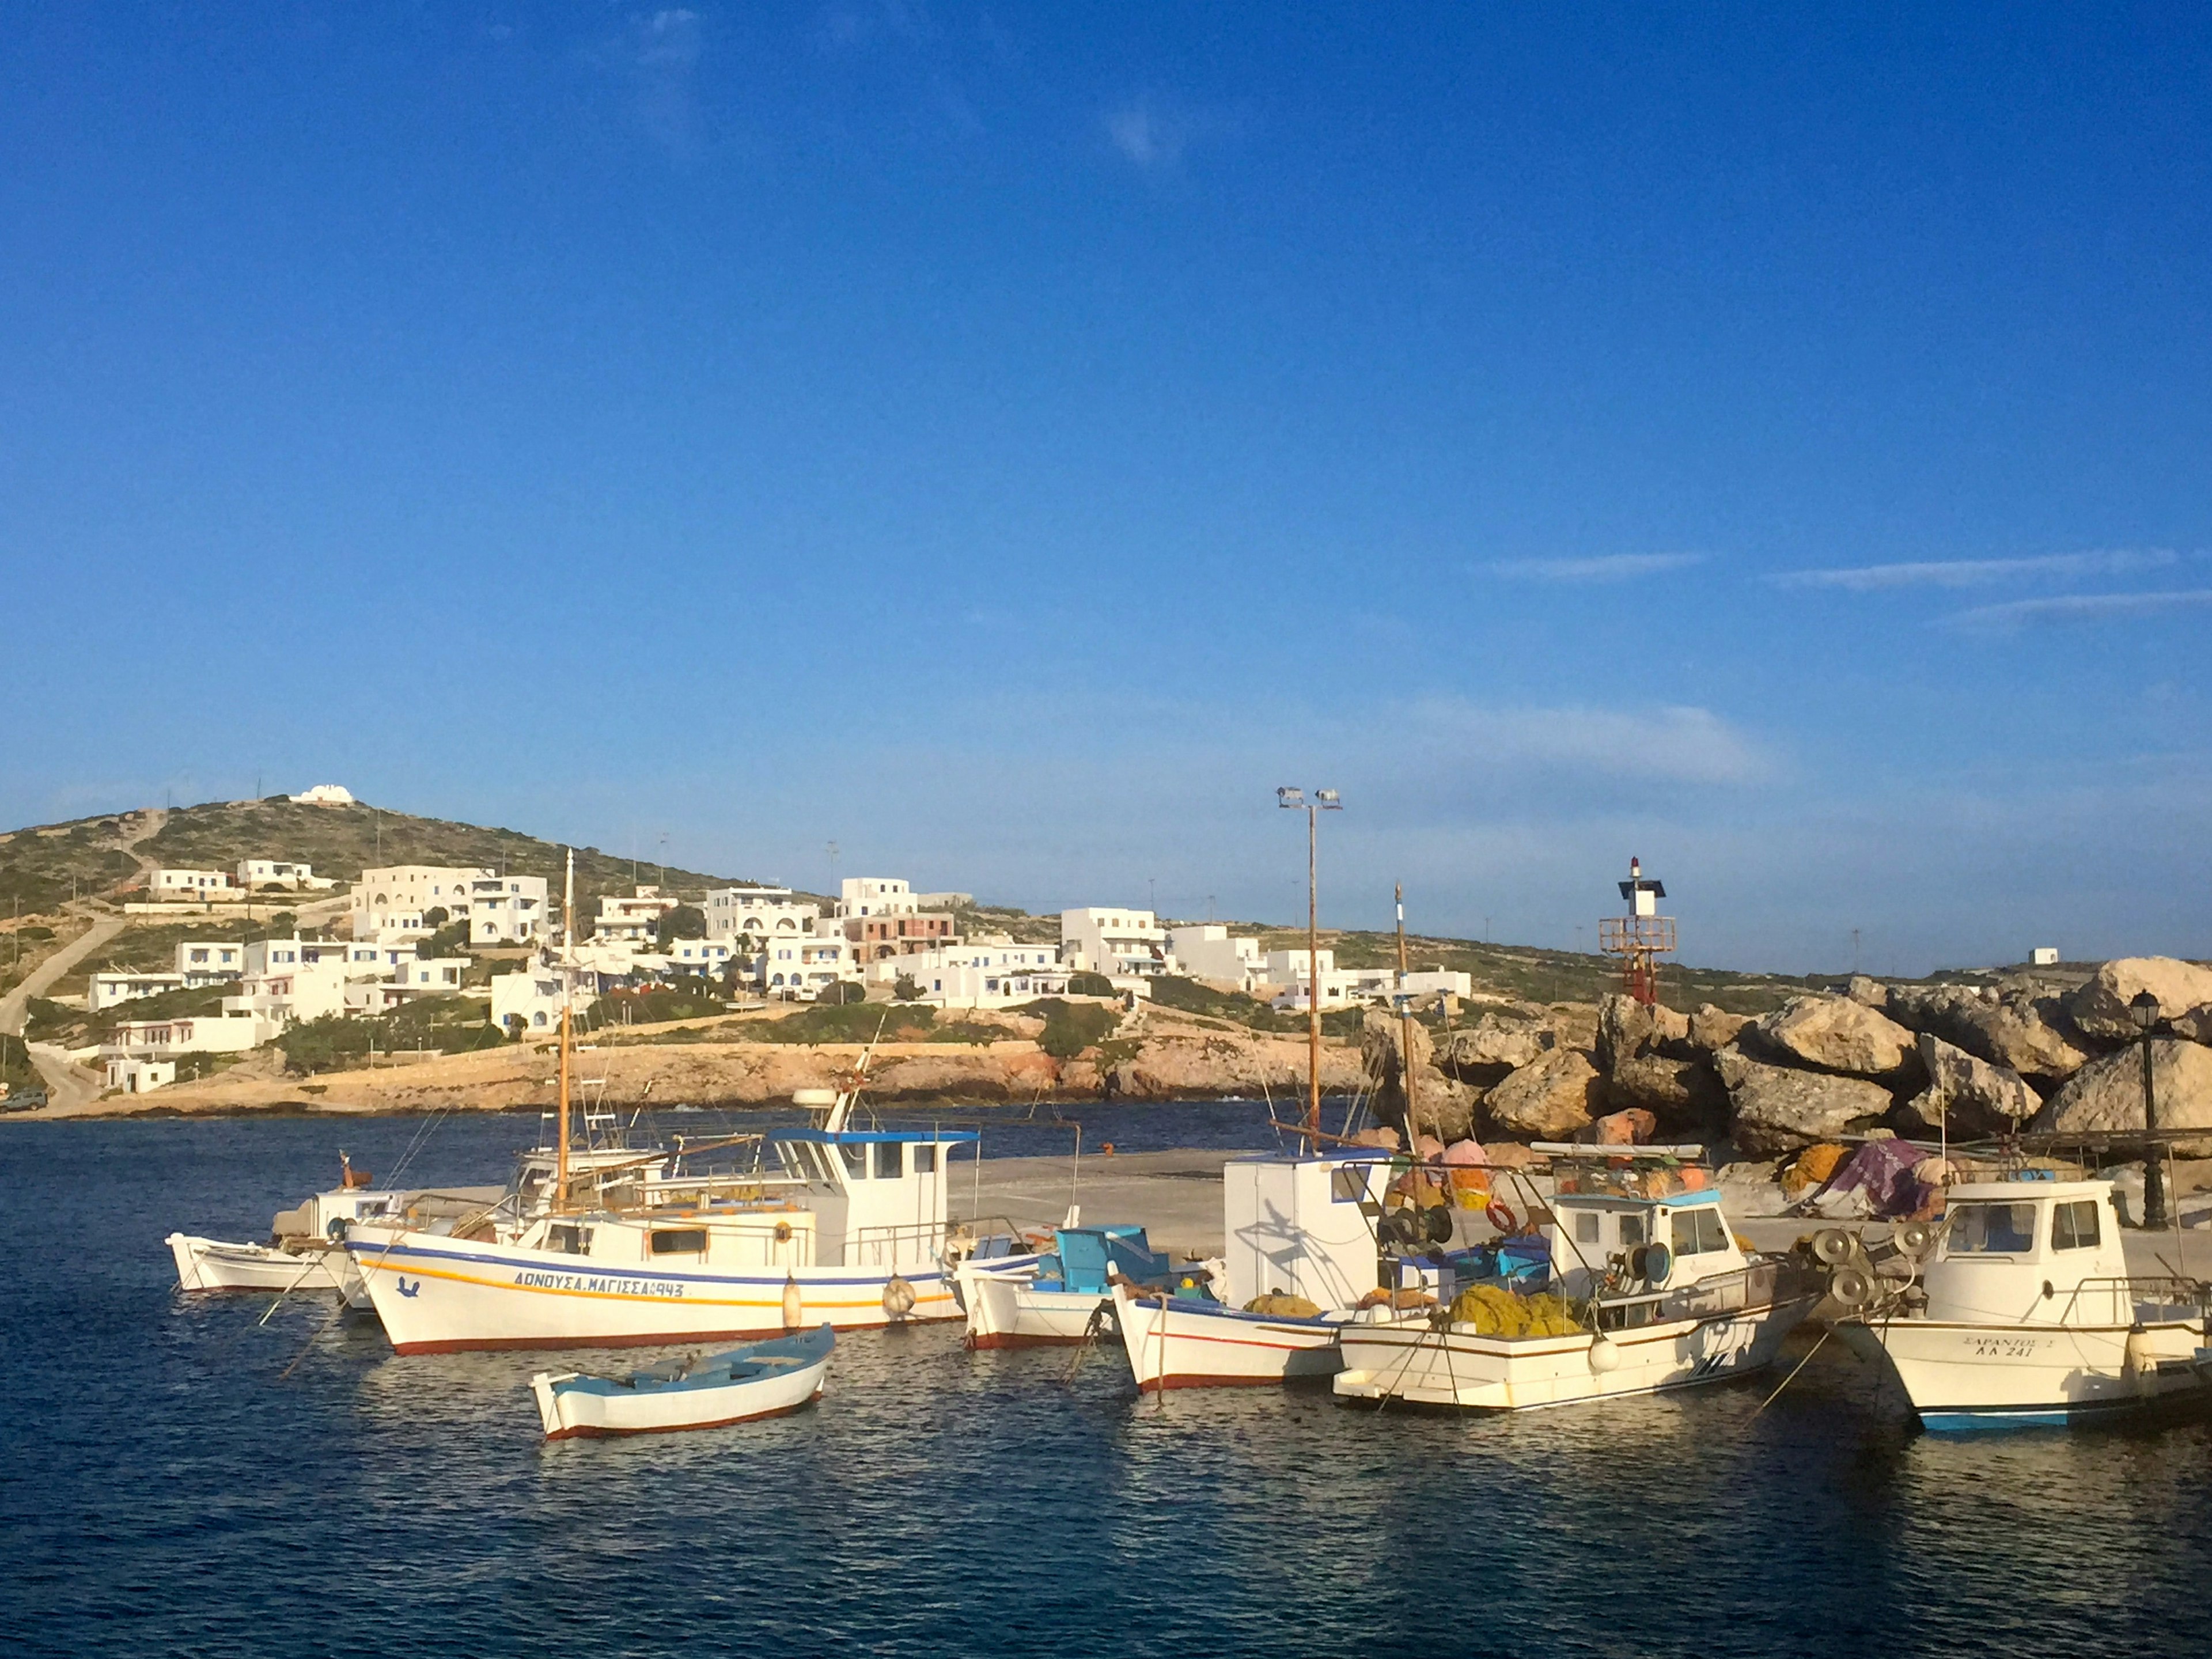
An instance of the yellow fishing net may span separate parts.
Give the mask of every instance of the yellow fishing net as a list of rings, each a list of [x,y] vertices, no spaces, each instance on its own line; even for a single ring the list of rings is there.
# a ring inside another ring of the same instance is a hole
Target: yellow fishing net
[[[1314,1318],[1322,1311],[1317,1304],[1304,1297],[1282,1293],[1271,1293],[1255,1297],[1244,1305],[1243,1311],[1277,1317]]]
[[[1849,1155],[1850,1149],[1839,1145],[1824,1144],[1807,1147],[1783,1173],[1779,1182],[1786,1194],[1794,1197],[1807,1189],[1825,1185]]]
[[[1498,1285],[1475,1285],[1462,1291],[1451,1305],[1450,1318],[1454,1323],[1472,1326],[1476,1334],[1509,1336],[1570,1335],[1581,1329],[1564,1298],[1549,1293],[1521,1297]]]

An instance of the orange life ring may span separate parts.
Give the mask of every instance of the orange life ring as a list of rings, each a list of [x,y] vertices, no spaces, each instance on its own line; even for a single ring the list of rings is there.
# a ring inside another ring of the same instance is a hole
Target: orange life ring
[[[1493,1200],[1484,1210],[1485,1219],[1501,1234],[1510,1235],[1517,1231],[1520,1221],[1511,1208],[1501,1200]]]

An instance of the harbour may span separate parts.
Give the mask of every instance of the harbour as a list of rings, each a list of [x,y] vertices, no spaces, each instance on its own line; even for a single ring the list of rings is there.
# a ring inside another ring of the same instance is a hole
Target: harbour
[[[1960,1438],[1921,1433],[1869,1370],[1828,1343],[1767,1403],[1779,1375],[1572,1411],[1439,1417],[1341,1405],[1324,1384],[1138,1395],[1116,1353],[1060,1348],[971,1352],[955,1322],[841,1335],[831,1386],[811,1410],[702,1434],[541,1443],[529,1393],[542,1352],[397,1356],[375,1322],[323,1297],[269,1298],[179,1296],[161,1233],[179,1212],[241,1236],[330,1170],[328,1123],[171,1120],[52,1125],[0,1138],[0,1259],[8,1261],[0,1337],[29,1392],[2,1502],[20,1565],[0,1589],[0,1621],[37,1652],[319,1650],[419,1639],[425,1628],[487,1652],[554,1642],[619,1655],[773,1632],[789,1651],[958,1652],[992,1638],[1073,1653],[1364,1651],[1441,1618],[1479,1626],[1446,1637],[1457,1650],[1676,1654],[1968,1650],[2017,1639],[2062,1652],[2157,1640],[2195,1616],[2196,1585],[2212,1558],[2206,1425]],[[1129,1217],[1203,1250],[1219,1216],[1220,1146],[1093,1156],[1073,1176],[1085,1215]],[[439,1124],[418,1155],[444,1177],[494,1181],[529,1133],[527,1119],[472,1116]],[[981,1162],[981,1202],[1016,1218],[1061,1218],[1071,1160],[1035,1154]],[[1250,1144],[1266,1133],[1234,1105],[1133,1109],[1093,1128],[1139,1139],[1177,1117],[1205,1139]],[[356,1163],[390,1167],[423,1132],[422,1120],[345,1125]],[[46,1249],[42,1217],[102,1216],[97,1255]],[[1764,1237],[1805,1225],[1785,1217],[1743,1223]],[[120,1491],[106,1469],[151,1471]]]

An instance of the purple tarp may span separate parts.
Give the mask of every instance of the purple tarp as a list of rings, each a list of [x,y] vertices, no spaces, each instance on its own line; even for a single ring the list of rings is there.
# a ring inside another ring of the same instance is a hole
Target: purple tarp
[[[1868,1142],[1838,1170],[1823,1192],[1823,1197],[1863,1191],[1876,1218],[1892,1218],[1913,1214],[1922,1204],[1922,1193],[1913,1169],[1930,1154],[1900,1139],[1880,1139]]]

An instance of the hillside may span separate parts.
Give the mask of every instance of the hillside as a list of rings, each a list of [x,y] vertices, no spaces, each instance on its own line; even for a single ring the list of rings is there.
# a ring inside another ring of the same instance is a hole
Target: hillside
[[[11,911],[19,897],[25,915],[51,911],[76,895],[110,895],[137,874],[141,857],[167,866],[228,868],[246,857],[276,857],[308,863],[318,875],[350,883],[367,866],[418,863],[485,866],[509,873],[544,876],[557,893],[564,872],[562,847],[520,832],[423,817],[359,803],[337,807],[300,805],[278,796],[262,800],[205,804],[171,810],[152,835],[144,834],[162,815],[143,812],[116,814],[0,834],[0,906]],[[690,898],[744,879],[650,864],[587,847],[575,849],[579,897],[628,891],[635,881],[660,882],[664,888]]]

